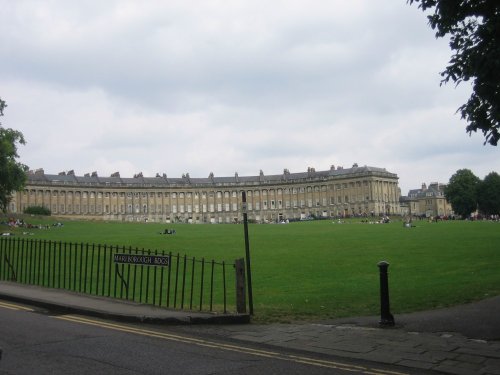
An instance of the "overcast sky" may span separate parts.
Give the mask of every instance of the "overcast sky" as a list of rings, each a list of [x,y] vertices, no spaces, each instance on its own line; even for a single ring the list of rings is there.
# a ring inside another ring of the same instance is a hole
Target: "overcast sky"
[[[403,0],[344,0],[154,1],[0,0],[0,97],[8,103],[1,125],[22,131],[28,143],[19,149],[20,160],[32,169],[43,168],[49,175],[73,169],[78,176],[95,171],[102,177],[118,171],[126,178],[140,172],[149,177],[161,172],[176,178],[187,172],[192,177],[245,175],[280,174],[286,167],[292,172],[329,169],[331,165],[349,167],[354,163],[385,168],[399,176],[402,193],[433,181],[446,183],[456,170],[469,167],[480,179],[492,171],[500,172],[499,148],[484,144],[483,134],[468,135],[456,109],[470,96],[470,84],[440,86],[440,73],[451,56],[447,40],[436,40],[422,11]]]

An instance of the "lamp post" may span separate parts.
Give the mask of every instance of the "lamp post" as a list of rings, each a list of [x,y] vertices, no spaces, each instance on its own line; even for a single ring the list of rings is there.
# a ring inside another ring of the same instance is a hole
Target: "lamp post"
[[[246,193],[244,190],[242,193],[242,205],[244,228],[245,243],[246,263],[246,269],[248,281],[248,292],[249,310],[249,314],[253,316],[253,306],[252,283],[251,273],[250,254],[249,246],[248,229],[247,206],[246,197]]]

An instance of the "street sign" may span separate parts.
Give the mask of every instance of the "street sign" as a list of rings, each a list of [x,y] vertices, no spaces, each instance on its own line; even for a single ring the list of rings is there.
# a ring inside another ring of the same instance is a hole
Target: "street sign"
[[[114,254],[114,263],[129,264],[141,265],[156,266],[169,266],[170,262],[170,256],[146,255],[134,254],[136,255],[128,254]]]

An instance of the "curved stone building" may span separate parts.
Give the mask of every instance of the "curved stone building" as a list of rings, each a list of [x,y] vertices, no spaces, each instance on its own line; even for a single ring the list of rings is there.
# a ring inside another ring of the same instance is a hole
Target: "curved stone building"
[[[242,220],[242,192],[246,191],[248,219],[257,222],[275,222],[288,219],[303,219],[311,217],[331,217],[359,215],[376,216],[386,214],[392,215],[400,213],[398,176],[384,169],[354,164],[351,168],[333,167],[325,171],[317,171],[310,167],[306,172],[292,173],[285,169],[281,175],[265,175],[262,171],[257,176],[245,176],[215,177],[212,172],[207,178],[193,178],[186,174],[179,178],[172,178],[158,174],[154,177],[145,177],[140,173],[131,178],[121,177],[118,172],[108,177],[101,177],[95,173],[78,176],[72,171],[46,175],[43,170],[30,171],[24,190],[14,194],[8,210],[13,213],[20,213],[29,206],[44,206],[50,209],[53,216],[85,219],[134,221],[213,223],[232,223]]]

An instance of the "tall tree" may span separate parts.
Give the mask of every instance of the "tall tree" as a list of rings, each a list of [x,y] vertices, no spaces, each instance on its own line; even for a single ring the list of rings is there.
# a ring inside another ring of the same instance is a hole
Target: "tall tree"
[[[476,211],[477,207],[477,187],[481,180],[468,169],[460,169],[451,178],[444,191],[446,199],[452,206],[454,212],[465,218],[469,217],[472,212]]]
[[[486,143],[496,146],[500,138],[500,1],[496,0],[407,0],[410,4],[419,3],[419,8],[424,11],[433,10],[433,14],[428,15],[429,24],[436,33],[436,38],[450,35],[450,47],[454,53],[451,58],[447,67],[441,74],[443,78],[441,84],[446,83],[451,80],[458,85],[462,82],[471,80],[473,92],[467,102],[458,108],[462,118],[468,122],[466,129],[469,134],[479,130],[483,132]]]
[[[5,212],[11,199],[12,192],[17,191],[23,188],[26,178],[27,167],[16,160],[18,158],[17,149],[17,143],[24,145],[25,141],[23,134],[21,132],[8,128],[6,129],[2,127],[0,122],[0,210]],[[0,97],[0,116],[3,116],[3,112],[7,105]]]
[[[500,214],[500,176],[496,172],[492,172],[486,176],[483,181],[479,182],[477,194],[478,205],[479,211],[486,215],[493,215]]]

